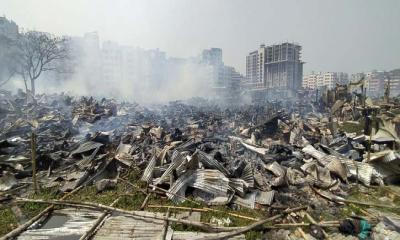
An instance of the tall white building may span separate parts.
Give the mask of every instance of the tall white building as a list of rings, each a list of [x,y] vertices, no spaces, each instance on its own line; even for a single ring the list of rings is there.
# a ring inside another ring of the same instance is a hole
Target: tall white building
[[[348,82],[348,75],[347,73],[339,72],[311,72],[313,73],[303,76],[303,80],[302,84],[303,88],[312,90],[317,89],[324,87],[326,87],[330,89],[334,88],[337,84],[347,84]]]

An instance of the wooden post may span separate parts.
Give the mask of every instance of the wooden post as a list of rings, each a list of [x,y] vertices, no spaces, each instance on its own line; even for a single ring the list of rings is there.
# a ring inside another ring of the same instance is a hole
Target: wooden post
[[[373,125],[375,117],[375,112],[374,110],[370,113],[372,113],[371,116],[370,128],[369,133],[370,133],[369,136],[369,147],[367,156],[368,162],[370,161],[370,157],[372,141],[372,135]]]
[[[32,130],[31,139],[31,152],[32,170],[32,178],[34,190],[35,193],[37,193],[38,189],[37,179],[36,176],[36,167],[37,169],[36,162],[36,136],[34,132]]]
[[[160,236],[160,240],[166,240],[167,233],[168,231],[169,222],[167,219],[164,221],[163,228],[162,232]],[[170,209],[169,207],[165,215],[166,218],[169,218],[170,214]]]

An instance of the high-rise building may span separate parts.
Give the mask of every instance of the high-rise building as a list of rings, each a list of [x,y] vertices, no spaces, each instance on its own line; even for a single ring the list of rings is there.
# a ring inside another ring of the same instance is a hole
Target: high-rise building
[[[302,84],[303,64],[301,60],[301,46],[297,44],[285,42],[286,43],[271,45],[269,46],[261,45],[259,49],[250,53],[246,58],[246,82],[245,84],[249,90],[262,92],[270,96],[278,94],[280,96],[285,96],[289,97],[294,95],[296,91],[300,89]]]
[[[203,50],[201,57],[201,61],[206,67],[208,74],[209,83],[208,84],[215,95],[215,97],[225,99],[225,100],[230,99],[233,97],[237,97],[241,82],[243,78],[241,74],[236,71],[234,67],[224,65],[222,58],[222,51],[219,47]]]

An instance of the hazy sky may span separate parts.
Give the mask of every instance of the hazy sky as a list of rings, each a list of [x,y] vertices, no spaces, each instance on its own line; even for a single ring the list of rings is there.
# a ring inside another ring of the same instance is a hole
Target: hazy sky
[[[167,52],[168,56],[181,57],[196,56],[203,48],[218,47],[222,48],[225,63],[234,66],[244,73],[246,54],[255,49],[262,43],[268,44],[287,41],[300,43],[303,47],[303,61],[305,61],[305,74],[311,70],[356,72],[377,69],[391,69],[400,67],[400,0],[392,0],[245,0],[140,0],[0,0],[0,13],[17,22],[21,28],[78,36],[91,31],[98,31],[102,40],[113,40],[123,44],[147,48],[159,48]]]

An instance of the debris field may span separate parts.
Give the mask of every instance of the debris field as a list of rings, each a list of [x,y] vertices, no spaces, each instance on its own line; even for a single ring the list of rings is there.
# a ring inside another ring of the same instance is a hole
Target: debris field
[[[389,103],[356,98],[340,87],[315,102],[271,102],[264,105],[221,106],[205,100],[170,102],[166,104],[142,106],[138,104],[88,97],[74,97],[63,94],[39,95],[33,100],[21,93],[15,95],[5,92],[0,93],[0,203],[2,239],[246,239],[399,239],[400,221],[400,154],[398,150],[400,142],[400,105],[394,100]]]

